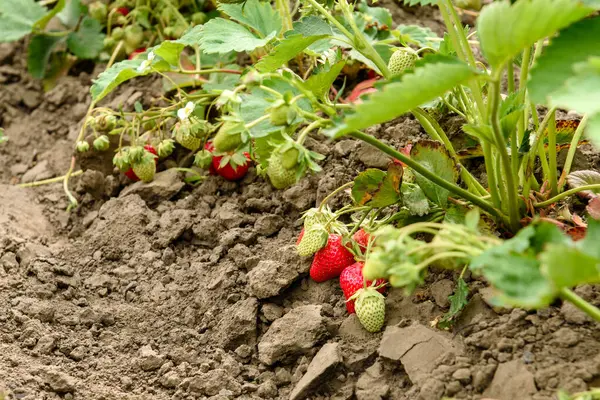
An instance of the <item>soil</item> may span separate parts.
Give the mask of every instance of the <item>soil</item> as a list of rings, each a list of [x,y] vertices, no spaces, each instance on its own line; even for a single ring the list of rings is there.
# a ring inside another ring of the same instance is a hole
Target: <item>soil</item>
[[[0,123],[11,140],[0,148],[0,390],[10,399],[304,399],[439,399],[445,396],[461,399],[550,400],[559,387],[574,392],[600,385],[600,331],[597,325],[569,304],[559,302],[546,309],[530,312],[492,308],[486,283],[467,275],[471,296],[452,333],[431,329],[431,322],[447,311],[456,276],[450,271],[432,271],[425,285],[410,297],[392,288],[387,297],[386,329],[375,335],[364,332],[355,315],[348,315],[336,280],[318,284],[308,279],[309,260],[296,257],[293,246],[300,229],[299,215],[366,167],[384,167],[388,162],[379,152],[349,139],[330,145],[312,138],[308,145],[326,156],[322,172],[284,191],[276,191],[253,171],[239,184],[211,176],[197,187],[187,186],[175,171],[161,171],[152,184],[128,184],[120,175],[89,169],[71,182],[81,206],[69,214],[60,183],[22,190],[13,184],[63,175],[71,160],[72,145],[89,104],[88,90],[94,72],[65,77],[48,93],[26,75],[23,45],[1,45],[0,53]],[[398,147],[426,136],[414,119],[406,117],[372,128],[368,131]],[[151,80],[127,84],[107,101],[131,109],[136,99],[151,99],[160,93],[160,82]],[[594,305],[600,305],[600,289],[586,284],[575,291]],[[388,3],[396,17],[431,18],[432,11],[402,10]],[[335,207],[347,200],[341,194],[331,204]],[[425,22],[433,28],[441,26],[435,18]]]

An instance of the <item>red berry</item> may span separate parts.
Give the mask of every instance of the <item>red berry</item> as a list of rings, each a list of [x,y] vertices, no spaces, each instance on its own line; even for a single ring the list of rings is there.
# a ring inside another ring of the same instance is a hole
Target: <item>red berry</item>
[[[130,179],[134,181],[138,181],[140,180],[133,170],[134,169],[130,167],[124,174]],[[153,146],[149,145],[144,145],[144,149],[151,153],[155,155],[159,155],[158,154],[156,150]],[[158,157],[157,156],[154,160],[156,165],[158,162]]]
[[[243,153],[246,158],[246,163],[238,166],[234,168],[230,162],[222,168],[220,165],[223,156],[214,156],[213,158],[212,165],[218,174],[227,180],[232,181],[236,181],[242,179],[246,174],[249,168],[250,164],[250,158],[249,153],[245,152]]]
[[[127,16],[129,12],[129,9],[125,7],[120,7],[116,9],[116,12],[119,13],[124,16]]]
[[[340,275],[340,286],[344,294],[345,299],[347,300],[359,290],[363,287],[364,276],[363,278],[362,269],[365,263],[357,262],[344,269]],[[355,301],[351,300],[346,302],[346,307],[349,314],[355,313]],[[378,279],[375,284],[378,286],[386,282],[384,279]],[[383,294],[386,290],[385,286],[377,290]],[[371,285],[373,281],[366,281],[367,286]]]
[[[304,235],[304,228],[302,228],[302,229],[297,240],[296,245],[297,246],[299,245]]]
[[[147,48],[143,47],[135,50],[129,55],[128,59],[131,60],[135,59],[137,56],[145,52]]]
[[[310,275],[313,280],[317,282],[323,282],[338,277],[344,269],[355,262],[353,254],[343,245],[341,236],[336,234],[330,234],[327,243],[323,248],[316,252],[310,270]]]
[[[371,235],[368,233],[362,228],[360,228],[353,236],[354,241],[358,244],[360,248],[363,252],[366,251],[370,238],[371,240]]]

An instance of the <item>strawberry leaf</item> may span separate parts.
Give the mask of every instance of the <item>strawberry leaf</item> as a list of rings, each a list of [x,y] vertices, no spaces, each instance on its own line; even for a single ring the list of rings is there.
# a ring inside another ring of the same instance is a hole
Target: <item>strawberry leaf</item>
[[[596,17],[578,22],[560,32],[558,37],[554,38],[538,59],[531,71],[531,77],[527,85],[532,101],[541,104],[547,103],[553,92],[565,84],[568,79],[573,75],[573,68],[576,64],[587,61],[592,56],[600,56],[600,48],[598,39],[600,35],[600,18]]]
[[[458,176],[458,171],[454,162],[443,145],[439,142],[425,140],[417,143],[411,150],[411,158],[438,176],[448,181],[453,183],[457,182]],[[414,171],[416,181],[427,197],[434,203],[445,209],[448,205],[448,199],[449,191],[433,183],[418,173]]]
[[[409,209],[411,215],[415,215],[422,216],[428,213],[430,209],[429,202],[422,189],[417,185],[409,183],[404,183],[402,187],[403,205]]]
[[[43,18],[46,13],[46,9],[34,0],[2,0],[0,3],[0,25],[2,28],[0,36],[0,42],[10,42],[18,40],[31,32],[36,22]]]
[[[34,30],[43,30],[51,19],[62,10],[65,6],[67,0],[59,0],[52,9],[42,17],[37,20],[33,27]]]
[[[430,47],[437,50],[440,46],[440,41],[430,40],[439,36],[429,28],[416,25],[398,25],[392,33],[403,43],[407,45],[412,44],[422,47]]]
[[[85,17],[77,31],[70,34],[67,39],[67,45],[70,51],[79,58],[84,59],[92,59],[98,56],[98,55],[103,48],[103,40],[105,35],[102,32],[102,26],[97,20],[90,17]]]
[[[542,273],[552,282],[557,289],[573,287],[577,285],[587,283],[591,284],[600,282],[600,259],[579,249],[566,244],[549,244],[540,256],[541,268]],[[587,246],[598,247],[596,242],[590,242]],[[599,240],[600,238],[596,236],[595,240]],[[589,231],[586,236],[590,235]]]
[[[442,329],[448,329],[453,323],[456,317],[464,308],[468,304],[467,297],[469,293],[469,290],[467,285],[461,276],[458,280],[456,288],[453,294],[449,296],[450,306],[449,310],[442,318],[438,324],[438,327]]]
[[[332,29],[330,25],[320,17],[312,15],[303,18],[298,21],[294,22],[293,27],[293,31],[299,33],[307,37],[309,36],[322,35],[333,35]]]
[[[261,59],[256,65],[257,70],[264,73],[274,71],[296,56],[309,46],[319,40],[327,38],[327,35],[322,35],[305,37],[301,34],[291,34],[293,35],[286,36],[274,49],[271,53]]]
[[[32,77],[36,79],[42,79],[45,74],[51,53],[55,46],[64,40],[64,37],[51,36],[45,35],[34,35],[30,40],[27,53],[27,68]]]
[[[524,49],[542,39],[555,34],[558,31],[583,18],[593,12],[593,8],[585,5],[581,1],[565,0],[528,0],[511,3],[507,1],[495,2],[485,7],[480,14],[477,21],[477,29],[482,51],[493,68],[499,68],[517,55]]]
[[[57,14],[57,18],[61,21],[62,24],[69,28],[74,28],[77,24],[81,15],[86,13],[87,11],[86,7],[81,4],[80,0],[69,0],[66,4],[64,8]]]
[[[329,135],[336,138],[355,130],[363,129],[373,125],[391,120],[417,107],[442,95],[453,88],[477,76],[476,72],[463,62],[451,57],[438,55],[429,55],[422,60],[422,64],[410,73],[404,74],[400,81],[394,80],[382,86],[381,90],[373,94],[365,101],[356,107],[356,112],[347,116],[342,123],[329,131]]]
[[[340,73],[345,64],[345,61],[340,61],[330,67],[326,70],[324,70],[317,74],[311,75],[311,77],[305,81],[305,86],[318,98],[322,98],[326,96],[333,83]]]
[[[259,37],[243,26],[235,22],[221,18],[215,18],[203,25],[203,33],[200,39],[200,45],[203,51],[207,53],[227,53],[233,51],[239,52],[246,51],[252,51],[258,48],[263,47],[275,37],[276,33],[272,32],[264,38]]]
[[[403,172],[401,165],[392,164],[387,172],[376,169],[368,169],[357,176],[354,181],[354,185],[352,189],[352,199],[359,205],[363,205],[367,204],[373,207],[385,207],[397,203],[400,199],[400,188]]]
[[[264,38],[268,37],[273,33],[276,35],[281,31],[282,27],[281,17],[271,5],[269,2],[256,0],[248,0],[235,4],[230,4],[220,3],[218,8],[226,14],[232,19],[235,20],[257,32],[259,37]]]

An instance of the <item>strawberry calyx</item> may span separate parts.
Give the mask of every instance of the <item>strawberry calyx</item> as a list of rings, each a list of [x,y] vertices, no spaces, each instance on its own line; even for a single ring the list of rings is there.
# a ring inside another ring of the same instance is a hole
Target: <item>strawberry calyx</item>
[[[145,149],[146,153],[150,153],[154,155],[155,166],[158,162],[158,153],[156,149],[151,145],[150,146],[149,144],[144,146],[144,151]],[[139,181],[140,179],[134,172],[132,167],[130,166],[128,170],[124,172],[125,176],[134,181]]]

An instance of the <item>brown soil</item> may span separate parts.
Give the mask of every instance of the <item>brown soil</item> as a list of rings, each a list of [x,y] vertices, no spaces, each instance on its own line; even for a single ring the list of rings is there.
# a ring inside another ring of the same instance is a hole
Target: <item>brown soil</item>
[[[107,176],[91,169],[71,182],[82,205],[69,215],[60,184],[22,190],[11,184],[61,175],[69,165],[73,141],[89,104],[90,74],[64,77],[56,88],[46,93],[23,72],[25,55],[20,46],[0,45],[0,121],[11,141],[0,147],[0,390],[10,399],[303,399],[439,399],[445,396],[467,399],[493,398],[498,400],[553,399],[558,387],[574,392],[600,385],[600,329],[572,305],[559,303],[537,312],[493,309],[486,302],[490,297],[484,282],[467,276],[472,295],[452,334],[430,328],[430,322],[446,312],[456,276],[448,271],[432,271],[423,287],[407,298],[401,290],[391,290],[387,298],[387,327],[383,333],[367,334],[353,315],[348,316],[337,281],[316,284],[306,276],[311,261],[297,257],[292,248],[299,230],[298,215],[367,167],[383,167],[387,162],[381,154],[352,140],[342,140],[331,146],[311,139],[308,144],[326,156],[322,173],[305,179],[286,191],[276,191],[253,171],[240,183],[230,183],[213,176],[197,187],[186,186],[173,171],[159,173],[154,184],[128,184],[116,174]],[[397,147],[425,136],[417,122],[407,117],[369,129]],[[132,108],[132,98],[151,98],[159,82],[135,82],[127,85],[111,100]],[[586,285],[575,290],[594,305],[600,305],[599,288]],[[413,13],[395,8],[394,16]],[[332,205],[343,204],[341,195]]]

